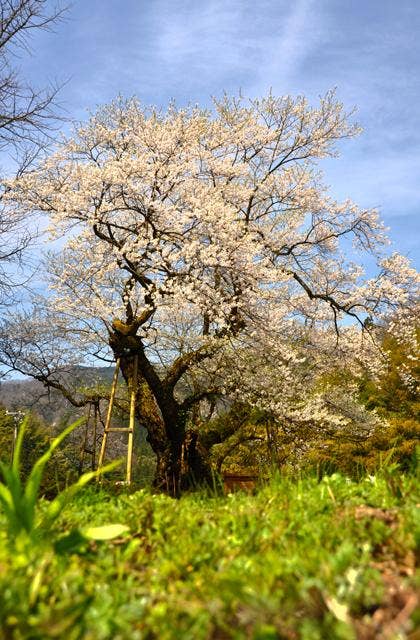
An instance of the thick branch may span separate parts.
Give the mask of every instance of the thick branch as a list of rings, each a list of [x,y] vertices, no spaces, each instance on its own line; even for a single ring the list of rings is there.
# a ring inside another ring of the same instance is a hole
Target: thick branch
[[[182,376],[189,368],[198,363],[213,355],[215,351],[207,346],[204,346],[197,350],[183,355],[175,360],[170,369],[163,382],[165,387],[173,389]]]

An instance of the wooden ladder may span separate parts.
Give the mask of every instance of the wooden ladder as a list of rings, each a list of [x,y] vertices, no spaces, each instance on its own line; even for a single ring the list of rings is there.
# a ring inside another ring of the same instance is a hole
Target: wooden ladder
[[[135,354],[132,381],[130,387],[130,402],[129,427],[111,427],[111,421],[117,386],[120,367],[120,358],[117,359],[111,390],[110,397],[106,419],[101,448],[98,460],[98,469],[102,466],[104,461],[107,443],[108,434],[112,432],[124,432],[128,433],[126,474],[126,485],[131,483],[132,464],[133,448],[133,438],[135,422],[136,393],[137,389],[138,356]],[[100,480],[101,476],[98,476],[97,480]]]

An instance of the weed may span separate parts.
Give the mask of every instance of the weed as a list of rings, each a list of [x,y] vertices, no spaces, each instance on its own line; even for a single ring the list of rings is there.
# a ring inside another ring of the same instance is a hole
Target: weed
[[[28,424],[28,417],[25,417],[20,427],[14,451],[11,466],[0,461],[0,469],[4,480],[0,484],[0,502],[6,517],[9,540],[14,542],[23,532],[33,540],[48,533],[52,525],[70,499],[95,477],[112,469],[119,463],[112,463],[97,471],[85,473],[73,484],[60,493],[43,509],[38,509],[39,495],[39,490],[44,470],[56,449],[67,436],[82,423],[83,419],[78,420],[70,425],[52,441],[48,449],[34,464],[26,481],[22,482],[20,470],[20,459],[23,440]]]

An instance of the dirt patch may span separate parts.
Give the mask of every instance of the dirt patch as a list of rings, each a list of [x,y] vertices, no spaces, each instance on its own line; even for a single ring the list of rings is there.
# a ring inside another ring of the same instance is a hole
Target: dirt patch
[[[397,526],[398,522],[398,514],[397,510],[393,509],[384,509],[371,507],[363,505],[355,508],[354,512],[354,516],[356,520],[360,520],[364,518],[374,518],[378,519],[382,521],[386,524],[390,526]]]
[[[396,558],[385,545],[379,548],[378,558],[370,565],[380,573],[384,589],[383,597],[380,604],[371,615],[365,615],[361,618],[353,620],[358,640],[420,640],[420,634],[413,628],[411,617],[419,605],[419,595],[411,584],[416,568],[416,562],[414,553],[410,551]],[[390,509],[389,510],[364,506],[360,506],[355,509],[354,515],[356,520],[375,518],[385,523],[393,532],[398,526],[398,514],[396,510]]]

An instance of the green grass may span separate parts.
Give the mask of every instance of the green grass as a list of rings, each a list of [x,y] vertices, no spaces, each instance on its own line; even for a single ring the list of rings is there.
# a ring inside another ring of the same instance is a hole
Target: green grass
[[[86,489],[67,506],[45,540],[29,547],[18,538],[11,549],[0,512],[0,638],[64,638],[68,640],[135,639],[217,640],[251,638],[255,640],[294,639],[327,640],[377,637],[413,597],[416,584],[413,553],[420,534],[416,505],[419,501],[414,476],[401,476],[393,470],[355,483],[336,474],[319,482],[314,478],[277,478],[252,497],[240,493],[223,497],[202,494],[187,496],[177,501],[143,491],[116,497],[95,488]],[[126,525],[130,529],[112,540],[96,541],[79,534],[88,527],[99,527],[112,521]],[[406,638],[415,625],[412,608],[407,605],[396,639]],[[400,606],[393,601],[392,586],[398,587],[402,599]],[[47,509],[49,505],[40,503],[39,509]]]

